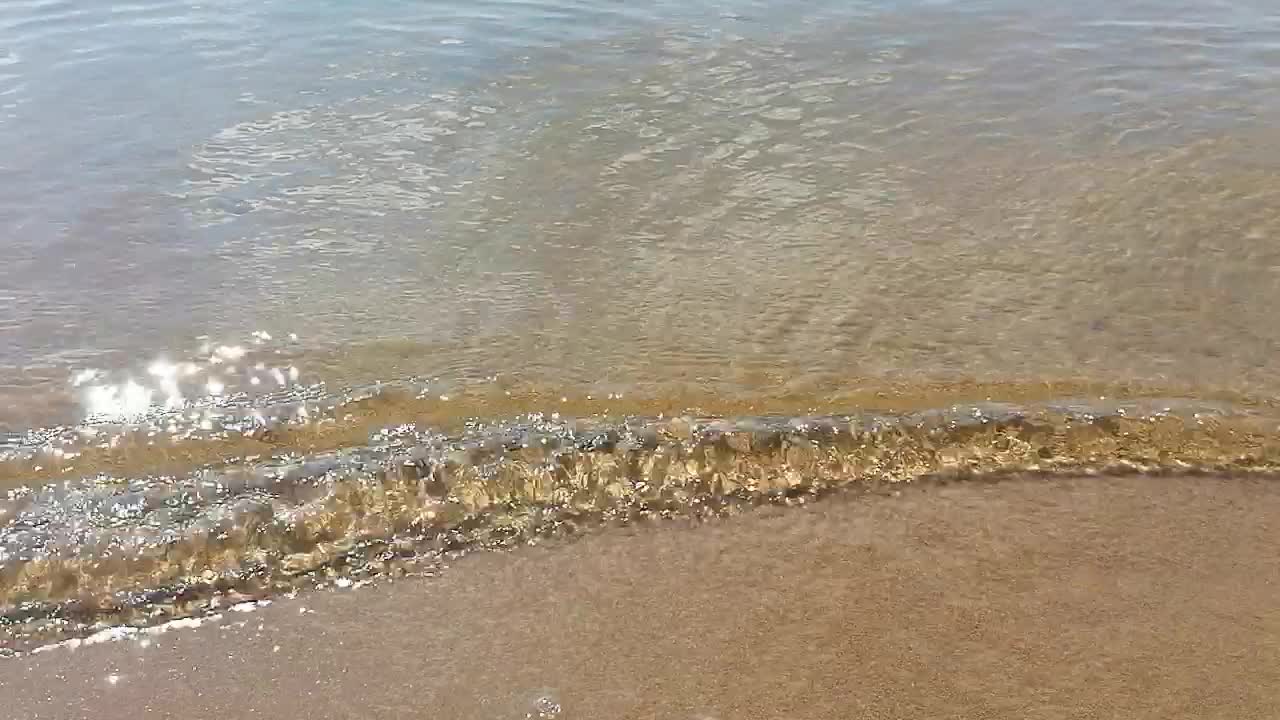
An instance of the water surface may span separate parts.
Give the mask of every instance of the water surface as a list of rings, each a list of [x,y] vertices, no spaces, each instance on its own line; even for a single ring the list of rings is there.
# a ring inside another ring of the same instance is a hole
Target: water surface
[[[1275,138],[1280,18],[1266,3],[1200,1],[1083,3],[1055,9],[1036,2],[620,3],[265,2],[159,3],[10,2],[0,12],[0,222],[0,323],[5,423],[12,429],[79,418],[84,402],[66,381],[92,367],[155,385],[144,369],[159,356],[176,362],[197,354],[203,341],[243,345],[259,329],[289,343],[304,380],[356,384],[416,375],[457,379],[502,375],[555,389],[648,389],[658,395],[685,380],[732,395],[779,383],[1089,380],[1274,393],[1280,324],[1268,317],[1280,291]]]

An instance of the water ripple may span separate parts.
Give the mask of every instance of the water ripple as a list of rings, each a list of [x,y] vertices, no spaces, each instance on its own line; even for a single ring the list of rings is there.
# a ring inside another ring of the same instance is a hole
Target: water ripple
[[[963,477],[1006,472],[1268,471],[1280,469],[1275,420],[1174,401],[1158,403],[1094,405],[1068,401],[1031,409],[993,404],[903,415],[867,414],[792,417],[571,419],[540,415],[475,425],[456,437],[406,424],[377,433],[369,446],[310,456],[279,458],[174,476],[96,479],[12,493],[0,505],[0,646],[17,651],[113,624],[145,625],[208,612],[231,598],[258,598],[334,574],[364,576],[405,571],[444,552],[486,545],[501,546],[614,520],[681,515],[707,517],[762,502],[795,502],[840,488],[866,489],[935,477]]]

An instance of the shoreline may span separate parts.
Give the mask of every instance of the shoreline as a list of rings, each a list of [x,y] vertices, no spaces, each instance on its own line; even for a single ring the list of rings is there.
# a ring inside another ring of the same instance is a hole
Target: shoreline
[[[1275,473],[1280,466],[1280,444],[1274,421],[1261,416],[1223,415],[1191,406],[1066,405],[1045,407],[973,406],[906,415],[877,415],[564,419],[541,416],[472,429],[457,438],[409,426],[382,433],[374,444],[332,453],[201,469],[180,477],[105,478],[53,486],[13,497],[0,510],[6,558],[0,559],[0,651],[19,651],[118,625],[142,626],[205,613],[237,599],[269,598],[313,585],[315,576],[343,575],[352,580],[408,573],[421,557],[480,547],[508,547],[606,524],[662,517],[725,515],[763,503],[801,504],[833,490],[890,488],[925,481],[1027,472],[1056,474]]]
[[[903,488],[898,496],[867,494],[829,498],[798,509],[767,508],[699,525],[681,521],[605,530],[571,541],[465,556],[437,578],[395,580],[356,590],[311,592],[185,630],[5,660],[0,689],[16,717],[46,718],[158,716],[312,718],[346,717],[575,718],[1099,717],[1262,717],[1280,702],[1280,565],[1273,517],[1280,517],[1280,484],[1266,477],[1134,477],[1032,478]]]

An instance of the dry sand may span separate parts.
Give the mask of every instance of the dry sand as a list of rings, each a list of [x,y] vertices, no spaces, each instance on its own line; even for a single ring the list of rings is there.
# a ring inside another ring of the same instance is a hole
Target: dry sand
[[[560,705],[559,718],[1269,718],[1280,717],[1280,482],[1271,478],[1129,478],[1033,479],[909,488],[899,496],[841,497],[800,509],[769,509],[696,527],[678,525],[607,530],[578,541],[462,558],[439,578],[406,580],[357,590],[312,593],[200,627],[156,636],[146,648],[133,639],[0,662],[0,708],[11,718],[271,718],[278,720],[337,718],[525,718],[545,695]]]

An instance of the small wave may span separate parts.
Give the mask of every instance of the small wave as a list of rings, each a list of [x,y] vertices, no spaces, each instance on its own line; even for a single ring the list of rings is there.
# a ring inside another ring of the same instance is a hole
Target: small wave
[[[360,577],[404,573],[445,553],[480,546],[503,546],[610,522],[681,515],[706,518],[764,502],[796,502],[840,488],[881,488],[928,478],[987,475],[1011,472],[1194,471],[1280,471],[1280,426],[1269,416],[1181,402],[1143,402],[1120,404],[1057,403],[1031,407],[984,405],[908,414],[859,413],[823,416],[564,418],[537,414],[489,424],[474,423],[454,436],[406,425],[382,431],[367,446],[196,470],[180,476],[104,477],[12,491],[0,505],[0,647],[15,651],[100,630],[105,623],[141,626],[209,612],[224,603],[289,591],[327,576]]]

